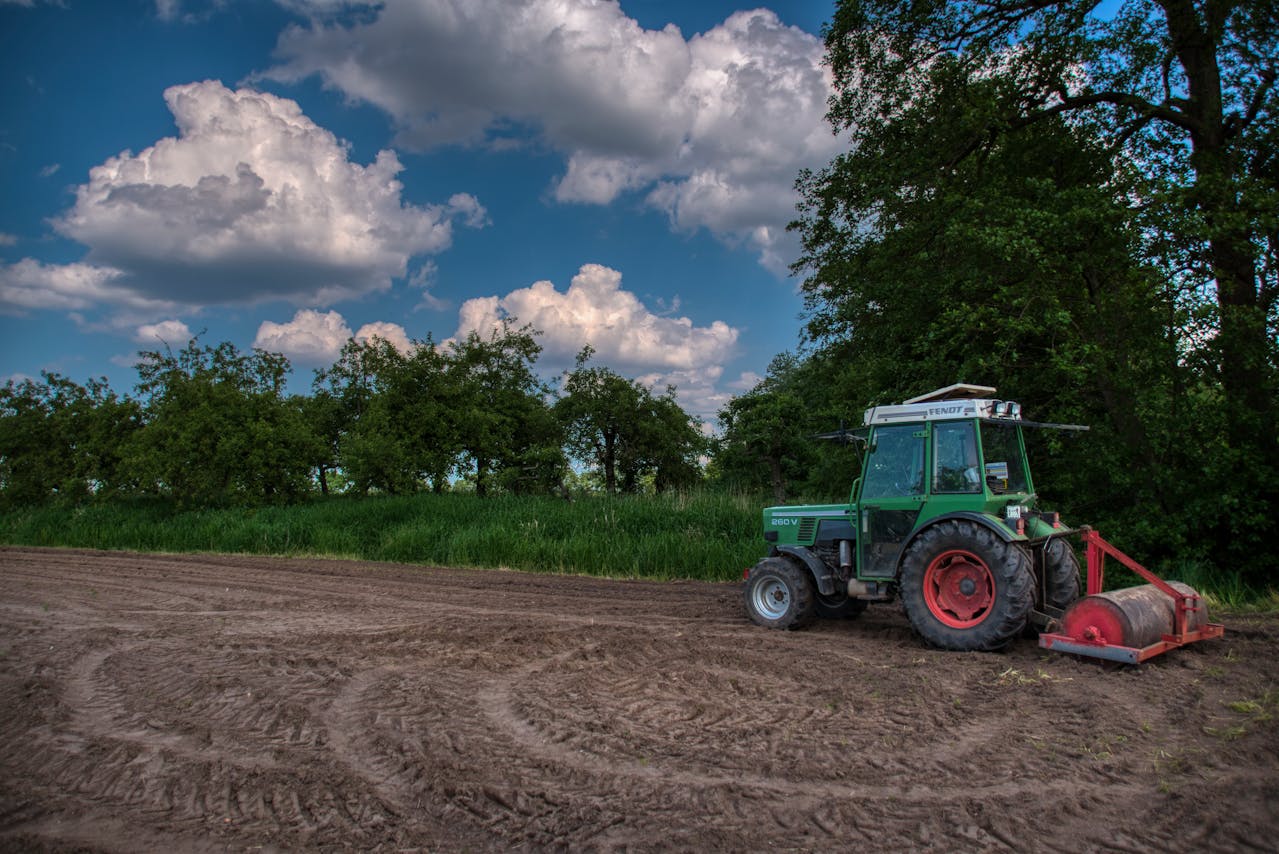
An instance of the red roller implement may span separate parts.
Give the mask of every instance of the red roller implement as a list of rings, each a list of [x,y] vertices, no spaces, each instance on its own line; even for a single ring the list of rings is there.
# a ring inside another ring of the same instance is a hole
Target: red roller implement
[[[1087,594],[1068,607],[1061,618],[1061,632],[1040,634],[1040,646],[1051,650],[1134,664],[1189,643],[1223,636],[1223,626],[1207,622],[1206,608],[1199,594],[1187,585],[1164,581],[1104,540],[1098,532],[1084,527],[1082,537],[1087,547]],[[1150,583],[1145,585],[1108,592],[1102,592],[1105,556],[1112,556]]]

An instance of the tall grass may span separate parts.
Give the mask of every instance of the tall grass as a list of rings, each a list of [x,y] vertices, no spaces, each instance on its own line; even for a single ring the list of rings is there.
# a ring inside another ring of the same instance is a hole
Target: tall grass
[[[657,579],[735,580],[767,550],[760,531],[760,510],[768,501],[762,498],[697,491],[689,494],[616,498],[584,497],[571,502],[549,497],[479,497],[463,494],[331,498],[289,507],[183,510],[158,500],[133,500],[74,507],[49,507],[0,512],[0,544],[178,552],[207,552],[339,557],[432,565],[520,569],[527,571]],[[1189,584],[1207,597],[1212,610],[1279,610],[1279,591],[1255,591],[1242,585],[1239,577],[1191,559],[1156,568],[1156,572]],[[1143,583],[1118,565],[1107,567],[1108,588]]]
[[[337,497],[296,506],[235,509],[180,510],[162,501],[135,501],[95,504],[73,508],[50,507],[0,512],[0,542],[8,544],[176,552],[208,552],[337,557],[455,566],[512,568],[530,571],[664,579],[732,580],[764,554],[759,512],[765,501],[713,493],[619,498],[589,497],[570,502],[548,497],[479,497],[461,494],[358,498]]]

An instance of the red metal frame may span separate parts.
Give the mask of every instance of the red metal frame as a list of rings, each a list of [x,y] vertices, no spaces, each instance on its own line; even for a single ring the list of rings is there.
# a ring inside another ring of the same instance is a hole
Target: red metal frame
[[[1219,624],[1204,623],[1198,629],[1187,629],[1188,615],[1205,609],[1201,598],[1196,594],[1183,594],[1110,544],[1095,530],[1086,527],[1080,530],[1086,547],[1087,575],[1087,596],[1102,592],[1104,580],[1104,561],[1110,555],[1175,601],[1173,633],[1163,635],[1162,640],[1141,648],[1109,644],[1104,641],[1049,633],[1040,635],[1040,646],[1047,649],[1135,664],[1178,647],[1201,640],[1222,637],[1225,628]]]

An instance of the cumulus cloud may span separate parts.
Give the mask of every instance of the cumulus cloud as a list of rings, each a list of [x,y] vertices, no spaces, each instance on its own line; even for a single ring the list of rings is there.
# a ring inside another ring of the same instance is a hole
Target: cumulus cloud
[[[559,292],[550,281],[540,281],[507,294],[466,300],[459,312],[458,338],[474,331],[484,335],[499,326],[504,318],[513,317],[538,329],[546,360],[567,366],[586,343],[596,350],[598,361],[620,371],[645,375],[648,383],[664,385],[668,377],[682,386],[697,382],[715,382],[722,372],[722,363],[733,355],[739,331],[720,320],[699,328],[687,317],[660,316],[648,310],[634,294],[621,288],[622,273],[599,264],[583,264],[565,292]]]
[[[292,83],[314,74],[352,99],[375,104],[398,121],[401,143],[423,148],[446,143],[482,143],[502,148],[511,142],[512,128],[533,127],[567,158],[566,170],[553,189],[559,201],[607,205],[624,192],[647,190],[646,203],[666,213],[674,229],[708,229],[719,237],[752,245],[765,265],[781,273],[794,252],[793,238],[784,233],[797,199],[792,183],[799,168],[823,166],[842,146],[823,121],[832,81],[822,63],[823,48],[819,38],[784,24],[767,8],[735,13],[713,29],[686,39],[674,25],[648,31],[623,13],[620,4],[577,0],[392,0],[349,21],[332,16],[340,5],[331,0],[290,0],[290,6],[311,14],[311,24],[287,29],[276,46],[281,62],[265,74]]]
[[[296,363],[317,366],[330,364],[337,360],[343,347],[350,338],[365,343],[374,338],[384,339],[402,353],[408,353],[414,346],[403,326],[388,322],[367,323],[354,333],[342,315],[336,311],[322,312],[304,309],[296,312],[292,320],[284,323],[265,321],[260,324],[253,346],[271,352],[281,353]]]
[[[248,89],[230,90],[214,80],[171,87],[164,96],[180,131],[135,155],[127,150],[91,170],[89,182],[77,188],[75,206],[53,223],[59,232],[90,247],[86,264],[115,271],[116,285],[138,298],[192,306],[283,299],[298,304],[322,304],[388,289],[393,278],[405,276],[412,256],[439,252],[450,246],[454,218],[477,228],[486,222],[486,211],[474,197],[459,193],[443,205],[416,206],[402,201],[401,164],[393,151],[384,150],[366,167],[350,161],[348,146],[304,115],[295,101]]]
[[[171,319],[149,324],[144,324],[138,327],[133,336],[135,342],[143,344],[154,345],[158,343],[176,347],[184,346],[192,337],[189,327],[182,321],[175,319]]]
[[[266,351],[281,353],[296,362],[313,365],[324,365],[335,361],[346,341],[352,337],[352,332],[342,315],[336,311],[321,312],[306,309],[297,311],[291,321],[284,323],[265,321],[260,324],[253,346]]]
[[[63,265],[45,264],[28,258],[13,264],[0,264],[0,313],[23,314],[32,309],[47,309],[81,311],[105,302],[131,309],[159,313],[171,311],[175,305],[172,301],[139,294],[123,284],[124,272],[114,268],[81,263]]]
[[[363,324],[353,337],[358,341],[364,343],[376,338],[384,340],[396,348],[399,352],[407,354],[412,350],[414,346],[403,326],[389,322],[374,322]]]

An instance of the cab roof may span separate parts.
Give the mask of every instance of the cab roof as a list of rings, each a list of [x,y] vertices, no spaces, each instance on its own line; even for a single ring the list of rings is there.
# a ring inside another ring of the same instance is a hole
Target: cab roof
[[[906,400],[903,404],[878,406],[865,410],[864,421],[865,426],[888,424],[979,418],[994,419],[1016,422],[1021,420],[1020,406],[984,396],[995,394],[994,387],[958,383]]]

